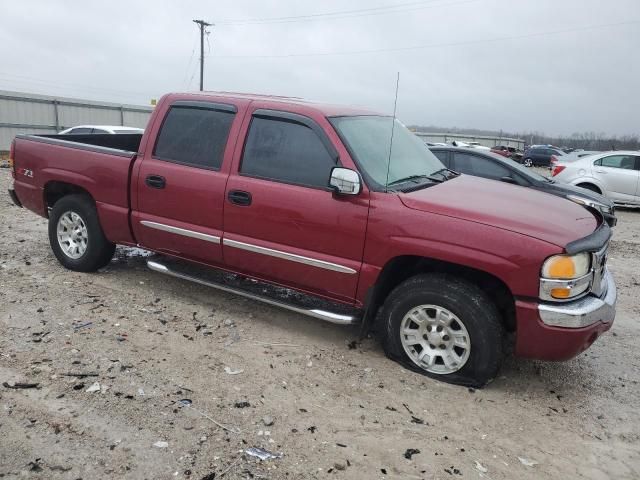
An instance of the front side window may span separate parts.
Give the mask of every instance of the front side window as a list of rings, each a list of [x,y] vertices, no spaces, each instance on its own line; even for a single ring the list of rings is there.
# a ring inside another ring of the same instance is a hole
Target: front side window
[[[205,108],[172,106],[167,114],[158,136],[153,155],[157,159],[203,168],[218,170],[221,165],[229,133],[235,114],[231,112]]]
[[[505,167],[497,163],[479,156],[465,153],[455,153],[455,170],[466,174],[494,179],[500,179],[506,176],[510,176],[510,171]]]
[[[315,131],[309,127],[300,123],[286,119],[255,117],[251,121],[239,173],[249,176],[305,186],[327,189],[331,170],[336,164],[336,158],[331,155]]]
[[[632,170],[635,169],[635,165],[636,161],[634,156],[628,155],[613,155],[611,156],[604,157],[593,163],[596,165],[606,167]]]

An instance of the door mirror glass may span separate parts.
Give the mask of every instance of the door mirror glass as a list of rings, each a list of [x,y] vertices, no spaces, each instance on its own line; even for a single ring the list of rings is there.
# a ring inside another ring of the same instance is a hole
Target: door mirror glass
[[[357,195],[361,192],[362,186],[360,176],[356,171],[347,168],[335,167],[331,170],[331,174],[329,182],[329,186],[332,187],[335,193],[343,195]]]

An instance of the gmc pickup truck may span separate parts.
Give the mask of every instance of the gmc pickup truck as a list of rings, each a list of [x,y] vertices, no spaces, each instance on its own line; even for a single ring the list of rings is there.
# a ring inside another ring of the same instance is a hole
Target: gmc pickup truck
[[[361,323],[363,333],[376,326],[388,356],[415,371],[452,383],[481,387],[497,375],[505,353],[545,360],[566,360],[582,352],[611,327],[615,315],[616,287],[605,263],[611,231],[599,212],[548,194],[456,173],[445,168],[423,143],[394,118],[366,110],[306,102],[297,99],[241,94],[168,94],[160,100],[143,135],[19,135],[13,143],[10,154],[14,184],[10,194],[14,202],[48,219],[50,245],[59,262],[68,269],[92,273],[110,262],[116,244],[140,247],[158,253],[147,264],[156,272],[230,291],[327,321],[344,324]],[[271,296],[253,286],[262,281],[290,295]]]

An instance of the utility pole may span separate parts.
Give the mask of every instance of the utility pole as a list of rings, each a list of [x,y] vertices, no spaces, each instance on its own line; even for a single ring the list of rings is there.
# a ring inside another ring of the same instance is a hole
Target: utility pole
[[[200,31],[200,91],[203,91],[203,80],[204,58],[204,34],[208,33],[205,28],[214,25],[202,20],[193,20],[194,23],[198,24]]]

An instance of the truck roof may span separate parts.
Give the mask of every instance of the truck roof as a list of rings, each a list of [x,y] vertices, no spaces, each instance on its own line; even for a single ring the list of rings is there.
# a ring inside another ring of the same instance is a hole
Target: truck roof
[[[337,116],[372,115],[386,115],[363,107],[339,105],[325,103],[307,100],[297,97],[290,97],[273,95],[233,92],[226,92],[205,91],[201,92],[194,92],[176,93],[168,94],[172,97],[178,97],[182,98],[194,96],[197,97],[204,97],[217,100],[224,99],[235,100],[242,99],[273,103],[275,108],[281,107],[285,105],[294,105],[303,106],[316,111],[328,117]]]

